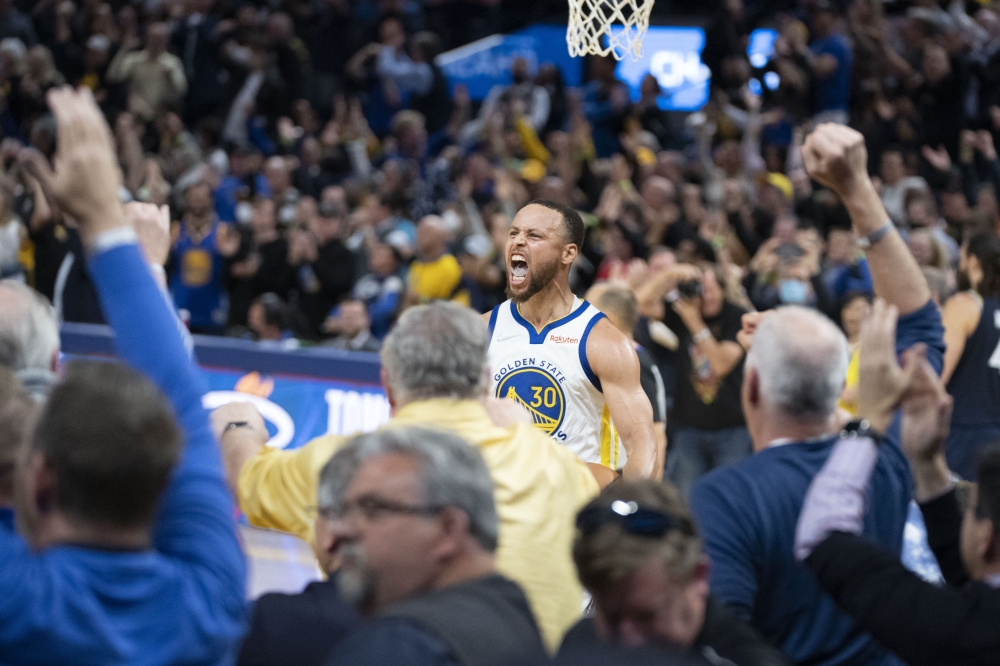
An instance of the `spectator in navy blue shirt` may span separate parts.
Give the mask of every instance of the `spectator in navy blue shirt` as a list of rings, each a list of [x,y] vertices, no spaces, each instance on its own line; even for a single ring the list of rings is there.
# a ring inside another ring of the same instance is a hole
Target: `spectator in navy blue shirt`
[[[849,98],[852,58],[852,53],[849,41],[837,31],[837,9],[831,0],[820,0],[816,3],[813,18],[813,33],[815,37],[809,48],[813,57],[808,59],[816,79],[816,121],[847,124],[849,116]]]
[[[796,521],[808,485],[826,460],[840,430],[835,405],[843,387],[848,363],[847,341],[833,323],[814,311],[789,306],[763,318],[750,343],[742,391],[742,404],[756,453],[741,464],[707,474],[693,489],[691,503],[712,563],[710,578],[712,593],[797,662],[832,664],[891,664],[894,658],[819,590],[811,576],[794,558],[792,551]],[[900,317],[896,345],[900,351],[921,342],[927,346],[927,357],[936,372],[941,370],[943,352],[941,320],[920,270],[884,210],[866,171],[867,156],[862,135],[841,125],[823,124],[807,140],[803,148],[804,165],[813,179],[833,190],[846,205],[857,233],[871,245],[866,252],[876,294],[898,308]],[[897,426],[879,451],[870,492],[870,510],[864,519],[864,535],[899,554],[912,486],[909,468],[899,446]]]

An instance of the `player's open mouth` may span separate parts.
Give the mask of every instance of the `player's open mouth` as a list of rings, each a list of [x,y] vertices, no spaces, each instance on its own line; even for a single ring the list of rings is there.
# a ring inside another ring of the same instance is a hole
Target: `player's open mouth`
[[[510,283],[513,285],[520,285],[525,281],[528,271],[528,265],[524,255],[517,253],[511,255],[509,263],[510,269]]]

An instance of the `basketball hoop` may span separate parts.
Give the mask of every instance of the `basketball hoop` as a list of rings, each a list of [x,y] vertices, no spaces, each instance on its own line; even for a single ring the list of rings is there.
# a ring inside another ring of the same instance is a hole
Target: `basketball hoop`
[[[567,28],[567,42],[570,55],[575,57],[589,54],[603,56],[612,55],[620,61],[627,53],[633,61],[642,56],[642,41],[648,28],[653,0],[569,0],[569,20]]]

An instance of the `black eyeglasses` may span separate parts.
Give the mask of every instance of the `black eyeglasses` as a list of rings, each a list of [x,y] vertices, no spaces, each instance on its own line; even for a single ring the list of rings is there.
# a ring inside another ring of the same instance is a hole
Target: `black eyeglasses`
[[[318,510],[321,515],[328,520],[344,520],[353,516],[360,516],[365,522],[372,522],[388,514],[396,514],[426,516],[438,515],[446,507],[429,505],[414,505],[397,502],[373,496],[365,496],[358,499],[345,501],[336,507]]]
[[[617,524],[627,533],[640,536],[654,537],[663,537],[668,531],[678,530],[688,534],[692,534],[690,527],[675,517],[654,509],[643,508],[633,501],[616,500],[608,507],[591,507],[583,510],[577,515],[576,526],[584,535],[590,535],[604,525],[611,523]]]

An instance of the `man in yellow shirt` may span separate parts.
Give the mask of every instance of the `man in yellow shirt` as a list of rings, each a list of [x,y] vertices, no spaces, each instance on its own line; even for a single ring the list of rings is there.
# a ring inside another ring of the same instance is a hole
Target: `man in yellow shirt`
[[[442,218],[435,215],[428,215],[421,219],[417,227],[417,257],[410,266],[408,276],[408,284],[411,302],[424,303],[435,300],[453,300],[462,278],[462,270],[455,256],[448,252],[449,232]]]
[[[598,492],[597,482],[584,463],[526,421],[503,427],[495,424],[481,401],[489,374],[486,365],[488,335],[485,325],[473,311],[448,302],[409,308],[382,345],[382,377],[394,414],[386,428],[420,425],[453,431],[481,451],[495,483],[495,498],[500,521],[500,534],[496,560],[497,570],[523,587],[549,650],[555,650],[564,633],[581,614],[583,595],[571,557],[575,512]],[[328,570],[338,547],[310,507],[316,506],[319,471],[348,438],[339,436],[321,436],[298,450],[283,451],[262,446],[267,436],[259,415],[246,416],[247,405],[229,405],[212,415],[225,453],[227,470],[238,497],[239,505],[252,525],[291,532],[316,545],[318,555]]]

